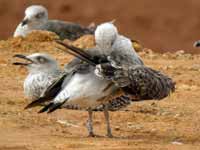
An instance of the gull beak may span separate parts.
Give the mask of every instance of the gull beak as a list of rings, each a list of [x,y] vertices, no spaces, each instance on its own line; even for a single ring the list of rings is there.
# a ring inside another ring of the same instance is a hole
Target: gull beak
[[[17,54],[12,57],[15,57],[26,60],[28,62],[14,62],[13,65],[19,65],[26,66],[30,64],[34,63],[33,60],[29,59],[27,56],[19,54]]]
[[[29,20],[28,19],[24,19],[21,23],[22,26],[24,26],[28,24]]]

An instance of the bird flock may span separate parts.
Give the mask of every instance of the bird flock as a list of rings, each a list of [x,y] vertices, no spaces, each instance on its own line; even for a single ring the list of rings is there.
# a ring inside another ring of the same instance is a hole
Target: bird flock
[[[28,55],[18,54],[13,56],[19,60],[12,64],[23,66],[28,69],[28,74],[24,82],[24,94],[30,100],[25,108],[26,109],[36,107],[40,107],[39,113],[51,113],[60,109],[65,109],[84,110],[88,112],[87,128],[90,138],[95,136],[93,129],[93,111],[100,111],[104,113],[108,137],[113,137],[109,117],[109,111],[117,111],[135,102],[133,101],[154,100],[161,100],[168,96],[175,91],[175,82],[168,76],[158,71],[146,66],[132,45],[132,41],[128,38],[119,33],[117,28],[113,22],[107,22],[94,26],[84,27],[78,24],[56,20],[48,20],[48,12],[46,8],[40,5],[35,5],[28,7],[25,11],[25,16],[23,20],[18,26],[13,36],[15,37],[20,36],[24,37],[34,30],[45,30],[55,32],[61,39],[54,42],[60,45],[59,48],[65,51],[69,54],[75,56],[72,60],[65,65],[64,69],[61,69],[56,60],[50,55],[42,53],[36,53]],[[88,49],[82,49],[63,42],[63,39],[75,40],[86,34],[93,34],[95,38],[95,47]]]

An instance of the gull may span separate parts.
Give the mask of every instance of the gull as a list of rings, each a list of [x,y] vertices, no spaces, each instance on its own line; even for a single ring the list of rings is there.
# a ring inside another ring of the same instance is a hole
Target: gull
[[[111,81],[118,87],[126,94],[132,96],[132,101],[151,100],[159,100],[163,99],[168,96],[173,92],[175,91],[175,83],[171,78],[164,74],[158,71],[144,65],[134,64],[130,66],[126,66],[120,65],[119,64],[115,65],[115,60],[111,59],[107,59],[108,62],[103,62],[103,63],[96,61],[98,60],[102,60],[102,56],[100,55],[95,57],[95,58],[87,53],[85,53],[85,50],[79,49],[79,48],[62,43],[62,45],[66,46],[66,48],[70,49],[74,52],[76,53],[75,56],[79,57],[82,61],[86,61],[88,63],[92,66],[96,66],[95,73],[95,74],[101,78],[106,80]],[[77,56],[77,54],[80,55],[80,56]],[[105,58],[104,55],[103,58]],[[114,65],[111,64],[114,63]],[[81,55],[80,54],[81,51]]]
[[[105,23],[99,26],[98,26],[95,32],[96,43],[99,49],[101,48],[102,54],[94,56],[89,54],[87,51],[73,46],[71,46],[62,42],[57,42],[71,50],[70,53],[81,59],[85,61],[91,65],[96,66],[95,73],[98,76],[113,82],[116,86],[121,88],[126,94],[133,96],[135,100],[160,100],[170,95],[170,93],[175,91],[175,82],[171,78],[164,74],[160,72],[146,66],[144,64],[132,47],[131,43],[129,39],[123,36],[117,34],[117,31],[114,25],[107,23]],[[105,60],[102,62],[98,60]],[[103,45],[101,46],[101,42]]]
[[[95,41],[96,45],[95,49],[99,49],[100,52],[101,50],[101,54],[107,57],[107,56],[112,57],[109,59],[113,59],[116,61],[111,63],[116,63],[112,65],[121,65],[126,66],[132,64],[137,64],[142,65],[144,64],[142,60],[138,54],[136,52],[133,46],[132,45],[132,40],[124,36],[119,34],[117,29],[113,22],[107,22],[99,25],[97,27],[95,31]]]
[[[62,73],[60,69],[58,64],[54,58],[47,54],[43,53],[36,53],[26,56],[21,54],[17,54],[13,56],[24,60],[26,61],[24,62],[16,62],[12,64],[16,65],[25,66],[28,70],[29,73],[28,74],[24,82],[24,93],[27,98],[31,101],[33,101],[40,98],[47,87],[49,87],[58,77],[62,75]],[[50,96],[49,94],[49,99],[51,99],[58,90],[59,92],[59,89],[56,89],[56,91],[52,92]]]
[[[45,30],[53,32],[59,35],[60,39],[64,39],[75,40],[80,37],[86,34],[93,34],[95,27],[84,27],[76,23],[60,21],[61,20],[48,20],[48,11],[44,6],[38,5],[34,5],[27,7],[25,11],[25,16],[23,20],[17,27],[14,33],[14,37],[21,36],[25,37],[26,35],[34,30]]]
[[[117,92],[117,88],[105,80],[102,80],[97,77],[91,69],[94,70],[94,67],[90,67],[89,65],[80,63],[79,59],[75,59],[71,61],[68,65],[68,70],[64,72],[60,69],[58,64],[56,60],[48,54],[40,53],[35,53],[27,56],[20,54],[13,55],[15,57],[26,60],[25,62],[14,62],[13,65],[18,65],[25,66],[28,70],[29,73],[26,78],[24,82],[24,92],[26,97],[32,102],[24,108],[29,108],[40,105],[44,105],[44,108],[50,108],[49,112],[53,111],[53,109],[59,108],[60,102],[52,108],[52,100],[59,101],[69,101],[69,103],[63,104],[61,108],[80,110],[84,109],[89,112],[89,117],[87,125],[89,132],[89,136],[94,136],[92,124],[92,111],[104,111],[106,119],[108,136],[110,137],[112,136],[109,122],[108,118],[109,118],[108,110],[111,111],[115,111],[120,109],[130,104],[131,100],[127,96],[123,95],[112,99],[112,98],[108,101],[104,101],[104,97],[109,97],[110,93]],[[43,108],[40,112],[44,112]]]

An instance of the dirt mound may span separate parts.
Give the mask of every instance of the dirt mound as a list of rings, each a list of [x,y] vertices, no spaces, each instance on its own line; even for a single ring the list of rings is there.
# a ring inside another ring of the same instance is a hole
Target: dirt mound
[[[115,19],[116,19],[116,24],[119,28],[121,33],[125,34],[129,37],[139,39],[144,47],[150,48],[162,52],[179,50],[183,49],[189,52],[194,52],[199,53],[198,49],[193,48],[193,43],[200,38],[199,29],[200,24],[199,19],[200,1],[196,0],[189,1],[187,0],[164,1],[156,0],[152,1],[142,0],[138,1],[124,0],[122,3],[121,0],[116,0],[113,4],[112,0],[103,1],[95,0],[86,0],[80,5],[80,1],[68,0],[60,0],[55,3],[52,1],[43,1],[39,0],[29,1],[22,1],[14,0],[10,1],[0,0],[0,17],[2,21],[0,25],[0,39],[6,39],[12,35],[16,27],[23,18],[25,8],[34,4],[41,4],[48,8],[49,12],[49,17],[53,19],[58,19],[80,23],[86,26],[93,22],[97,24]]]

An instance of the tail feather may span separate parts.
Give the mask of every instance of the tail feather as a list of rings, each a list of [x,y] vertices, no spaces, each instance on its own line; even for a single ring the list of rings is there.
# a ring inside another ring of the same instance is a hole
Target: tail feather
[[[135,66],[130,69],[129,72],[131,84],[127,87],[124,88],[124,90],[130,94],[134,95],[139,98],[137,99],[140,100],[150,100],[155,99],[160,100],[166,97],[172,92],[174,92],[175,88],[175,82],[173,82],[173,80],[166,75],[160,72],[147,67],[141,66]]]

